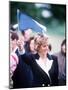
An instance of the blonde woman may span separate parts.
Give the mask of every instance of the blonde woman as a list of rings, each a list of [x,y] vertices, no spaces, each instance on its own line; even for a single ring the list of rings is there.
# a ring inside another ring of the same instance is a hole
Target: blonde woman
[[[32,86],[30,87],[35,87],[50,86],[54,86],[58,85],[58,68],[57,59],[56,57],[54,61],[53,59],[55,58],[51,59],[53,58],[49,55],[48,54],[49,49],[48,48],[48,37],[46,37],[40,34],[39,36],[35,37],[34,41],[35,47],[35,51],[36,49],[37,53],[33,55],[31,54],[28,55],[28,54],[21,55],[21,57],[24,61],[25,62],[29,65],[30,65],[31,69],[32,69],[33,75]]]

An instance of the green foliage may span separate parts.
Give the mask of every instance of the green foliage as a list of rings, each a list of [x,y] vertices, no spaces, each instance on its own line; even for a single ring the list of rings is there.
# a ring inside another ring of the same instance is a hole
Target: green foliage
[[[35,6],[35,3],[22,2],[18,2],[10,1],[9,3],[9,7],[10,21],[11,26],[12,24],[16,24],[17,22],[17,15],[16,17],[17,13],[17,9],[21,10],[20,11],[25,13],[30,16],[37,21],[43,25],[47,27],[47,33],[51,35],[55,34],[53,35],[65,36],[65,31],[66,17],[66,5],[53,4],[49,4],[51,5],[51,8],[49,9],[43,7],[41,8],[42,7],[38,8]],[[50,10],[52,12],[53,16],[49,18],[44,18],[41,14],[42,10],[44,10],[45,9]]]
[[[43,18],[41,14],[41,13],[44,8],[36,8],[34,4],[36,3],[30,3],[26,2],[28,3],[24,2],[17,2],[11,1],[9,2],[10,14],[10,23],[12,24],[17,23],[17,19],[16,15],[17,13],[17,9],[20,9],[20,11],[24,12],[28,15],[29,15],[33,18],[41,23],[42,22],[45,26],[45,22],[47,24],[54,18]],[[53,14],[53,17],[57,19],[61,22],[61,20],[64,21],[66,20],[66,6],[64,5],[59,5],[51,4],[51,9],[50,9]]]

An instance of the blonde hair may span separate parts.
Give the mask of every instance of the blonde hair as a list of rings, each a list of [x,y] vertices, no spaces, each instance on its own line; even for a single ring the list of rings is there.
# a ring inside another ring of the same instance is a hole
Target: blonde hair
[[[42,45],[46,45],[48,42],[48,37],[47,37],[42,34],[38,34],[35,38],[34,40],[35,46],[35,50],[38,51],[39,51],[39,50],[41,46]]]

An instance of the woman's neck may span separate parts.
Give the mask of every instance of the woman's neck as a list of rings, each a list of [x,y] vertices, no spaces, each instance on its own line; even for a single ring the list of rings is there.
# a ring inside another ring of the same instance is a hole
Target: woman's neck
[[[39,53],[40,58],[45,59],[47,58],[47,54],[45,53],[40,53],[39,51],[38,55]]]
[[[17,47],[16,44],[12,49],[13,52]]]

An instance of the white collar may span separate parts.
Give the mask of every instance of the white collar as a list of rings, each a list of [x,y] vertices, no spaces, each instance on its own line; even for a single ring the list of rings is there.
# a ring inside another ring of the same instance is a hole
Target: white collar
[[[39,60],[36,59],[37,64],[43,69],[41,70],[44,70],[47,74],[49,77],[49,71],[51,68],[53,61],[54,60],[49,60],[47,57],[45,64],[41,58],[39,58]]]

